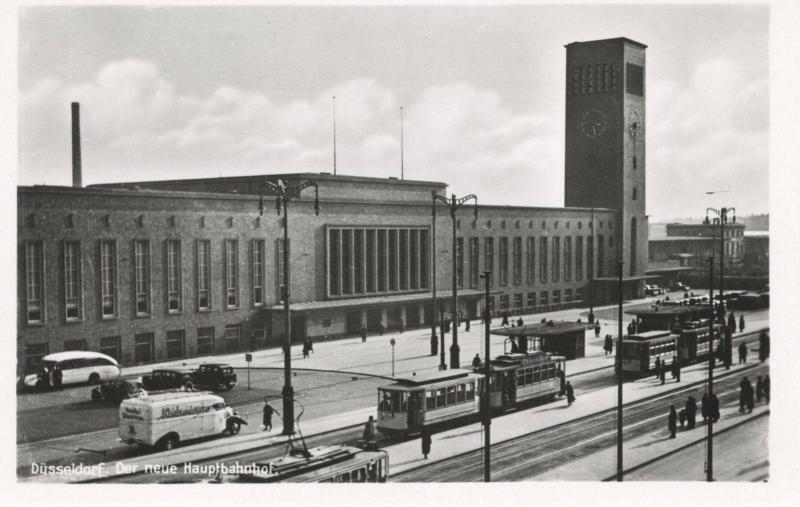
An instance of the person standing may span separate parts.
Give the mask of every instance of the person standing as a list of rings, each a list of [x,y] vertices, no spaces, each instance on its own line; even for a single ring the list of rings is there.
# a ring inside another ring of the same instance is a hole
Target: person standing
[[[596,322],[594,330],[595,334],[595,338],[599,338],[600,333],[601,329],[599,322]]]
[[[424,459],[428,459],[428,455],[431,451],[431,445],[432,441],[430,433],[426,427],[422,429],[421,439],[422,453],[423,453]]]
[[[703,419],[703,424],[706,424],[710,416],[710,404],[708,394],[704,392],[703,396],[701,400],[701,415]]]
[[[661,371],[660,366],[661,368],[661,364],[660,357],[657,356],[655,362],[655,376],[657,380],[660,378]]]
[[[371,414],[365,424],[362,436],[367,449],[372,449],[376,447],[376,440],[375,435],[376,435],[374,418]]]
[[[757,378],[756,387],[756,401],[760,403],[762,400],[764,395],[763,382],[762,376],[759,375]]]
[[[665,384],[666,376],[666,361],[665,359],[660,362],[660,369],[659,373],[660,383],[661,385]]]
[[[517,320],[517,327],[522,327],[524,322],[523,321],[523,320],[520,316]]]
[[[507,310],[503,310],[502,314],[502,318],[501,325],[504,326],[508,326],[509,324],[509,319],[508,321],[509,315],[509,314]]]
[[[680,382],[680,376],[681,372],[680,363],[676,356],[673,356],[672,365],[672,374],[674,379],[675,377],[676,381],[676,382]]]
[[[268,401],[265,401],[265,404],[263,408],[263,414],[262,423],[264,427],[264,431],[272,431],[272,417],[274,413],[280,414],[270,405]]]
[[[52,369],[53,379],[53,385],[54,389],[61,390],[63,387],[63,371],[60,365],[56,364]]]
[[[745,409],[746,402],[747,396],[747,387],[748,381],[746,376],[744,376],[739,385],[740,389],[739,396],[739,413],[744,413]]]
[[[668,419],[668,429],[670,433],[670,438],[676,438],[677,420],[677,414],[674,405],[670,405],[670,409]]]
[[[302,348],[303,358],[307,358],[309,357],[308,340],[305,340]]]
[[[747,348],[746,343],[743,341],[741,342],[738,348],[739,364],[747,363],[746,362]]]
[[[697,406],[694,397],[690,395],[686,403],[685,409],[687,417],[688,427],[689,430],[694,429],[696,425],[696,418]]]
[[[470,330],[470,317],[468,313],[467,316],[465,319],[465,332],[469,332]]]
[[[709,416],[715,423],[719,420],[720,416],[719,405],[719,401],[716,395],[713,392],[709,398]]]
[[[770,379],[769,374],[766,374],[764,378],[763,383],[764,396],[767,404],[771,403],[770,402]]]
[[[480,367],[481,365],[481,361],[480,357],[478,353],[476,353],[474,358],[473,359],[472,363],[473,369],[476,369]]]
[[[565,386],[565,390],[567,398],[568,403],[568,407],[572,405],[575,401],[576,400],[573,387],[569,381],[567,381]]]
[[[367,339],[367,330],[366,326],[362,326],[360,331],[362,343],[366,343]]]
[[[754,400],[754,392],[752,384],[749,379],[747,380],[746,389],[746,397],[745,401],[746,405],[747,413],[752,413],[754,406],[755,401]]]
[[[739,329],[740,333],[744,331],[745,327],[745,323],[744,316],[742,315],[740,315],[739,322]]]

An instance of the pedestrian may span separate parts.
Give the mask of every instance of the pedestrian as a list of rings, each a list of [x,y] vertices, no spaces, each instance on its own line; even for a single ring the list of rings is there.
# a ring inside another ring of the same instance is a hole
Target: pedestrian
[[[660,373],[659,371],[660,383],[661,385],[665,384],[666,376],[666,361],[665,359],[661,361],[660,366]]]
[[[517,343],[515,339],[513,338],[511,338],[511,353],[518,353],[519,351]]]
[[[747,387],[748,381],[745,375],[740,382],[739,387],[740,387],[739,398],[739,413],[744,413],[746,404],[747,396]]]
[[[607,336],[608,350],[609,354],[612,354],[613,352],[613,338],[611,334],[608,334]]]
[[[690,430],[695,428],[696,422],[696,417],[697,407],[695,399],[690,395],[686,403],[685,409],[687,417],[688,429]]]
[[[310,354],[313,354],[314,352],[314,348],[313,339],[309,337],[307,341],[308,341],[308,350]],[[327,336],[326,334],[323,338],[323,339],[327,340]]]
[[[366,446],[368,449],[372,449],[376,447],[376,442],[375,435],[376,435],[374,418],[371,414],[365,424],[362,436]]]
[[[661,371],[660,366],[661,368],[661,362],[660,357],[657,356],[655,362],[655,376],[657,380],[660,378]]]
[[[473,369],[476,369],[480,367],[481,365],[481,361],[480,357],[478,353],[476,353],[474,358],[473,359],[472,363]]]
[[[63,386],[63,371],[57,363],[52,369],[53,381],[53,388],[56,389],[61,390]]]
[[[547,319],[544,317],[543,317],[540,322],[543,324],[546,324],[547,323]]]
[[[762,331],[759,336],[759,360],[762,362],[766,360],[769,356],[769,337],[766,331]]]
[[[588,321],[591,325],[592,324],[595,322],[595,315],[594,313],[590,311],[588,315]]]
[[[465,320],[465,332],[469,332],[470,330],[470,321],[469,314]]]
[[[740,315],[739,322],[739,331],[742,332],[743,332],[745,327],[745,323],[744,316],[742,315]]]
[[[731,311],[728,318],[728,327],[730,331],[732,335],[736,330],[736,319],[733,311]]]
[[[431,444],[432,442],[429,430],[423,427],[421,437],[421,441],[422,451],[424,459],[428,459],[428,455],[431,451]]]
[[[710,404],[709,399],[707,393],[704,393],[701,402],[701,415],[703,419],[703,423],[706,424],[710,416],[711,411],[710,410]]]
[[[262,423],[264,427],[263,431],[272,431],[272,417],[275,412],[280,415],[266,400],[263,409],[263,414]]]
[[[709,416],[715,423],[719,420],[720,416],[719,401],[716,395],[713,392],[709,398]]]
[[[508,317],[509,319],[509,314],[507,310],[504,310],[502,313],[502,318],[501,325],[504,326],[508,326],[509,324],[509,322]]]
[[[601,328],[600,324],[597,322],[594,329],[595,334],[595,338],[598,338],[600,334]]]
[[[747,349],[746,343],[743,341],[741,342],[738,348],[739,364],[741,364],[746,363]]]
[[[303,344],[302,350],[303,356],[304,358],[308,358],[309,354],[308,344],[308,340],[305,340]]]
[[[670,405],[670,409],[668,419],[668,429],[670,433],[670,438],[676,438],[677,420],[677,414],[674,405]]]
[[[767,404],[771,403],[770,402],[770,379],[769,374],[766,374],[764,378],[763,383],[764,396]]]
[[[756,387],[756,401],[760,403],[762,400],[764,396],[764,386],[762,376],[759,375],[757,378]]]
[[[676,380],[676,382],[680,382],[680,376],[681,372],[680,363],[677,357],[674,354],[672,362],[672,375]]]
[[[524,322],[523,321],[523,320],[520,316],[517,320],[517,327],[522,327]]]
[[[362,343],[366,343],[367,339],[367,330],[366,326],[362,326],[360,331]]]
[[[385,331],[385,327],[382,321],[379,321],[378,326],[380,336],[384,336],[383,335]]]
[[[686,413],[685,408],[682,408],[682,409],[678,411],[678,418],[681,428],[683,428],[685,424],[686,420]]]
[[[627,332],[628,336],[634,334],[633,331],[633,327],[632,323],[629,323],[627,327]]]
[[[572,405],[575,401],[574,389],[569,381],[566,382],[565,390],[567,398],[568,403],[568,407]]]
[[[745,402],[747,411],[747,413],[752,413],[754,406],[755,401],[754,398],[754,392],[752,384],[749,379],[747,381],[746,388],[746,392],[745,396],[746,396]]]

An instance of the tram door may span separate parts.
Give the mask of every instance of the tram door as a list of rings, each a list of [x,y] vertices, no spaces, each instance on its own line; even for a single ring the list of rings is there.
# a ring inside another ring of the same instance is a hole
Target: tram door
[[[410,392],[407,407],[407,426],[409,430],[415,430],[422,427],[423,417],[423,392]]]

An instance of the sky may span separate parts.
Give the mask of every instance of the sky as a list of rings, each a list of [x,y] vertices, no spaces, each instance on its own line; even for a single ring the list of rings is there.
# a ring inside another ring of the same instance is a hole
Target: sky
[[[648,45],[646,83],[647,209],[651,222],[703,215],[707,206],[734,205],[739,215],[768,212],[769,130],[769,5],[617,5],[415,6],[379,6],[95,7],[25,6],[19,10],[18,85],[18,184],[71,185],[70,101],[81,102],[83,183],[287,173],[333,171],[333,95],[336,99],[337,173],[379,177],[400,176],[400,110],[403,106],[405,178],[446,182],[455,194],[476,193],[483,204],[564,206],[564,161],[565,43],[624,36]]]

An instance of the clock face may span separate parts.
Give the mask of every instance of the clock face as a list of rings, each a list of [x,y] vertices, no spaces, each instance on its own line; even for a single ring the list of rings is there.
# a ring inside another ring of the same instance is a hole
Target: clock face
[[[597,109],[590,109],[583,114],[580,121],[580,126],[584,134],[588,137],[593,138],[601,136],[607,127],[607,119],[603,112]]]
[[[628,129],[630,136],[635,137],[640,134],[642,130],[642,126],[639,113],[635,110],[632,110],[629,115],[628,122]]]

